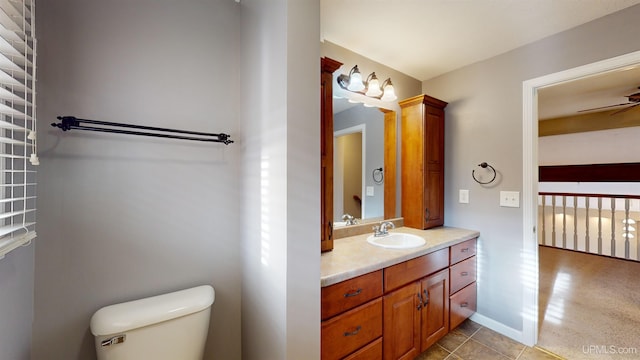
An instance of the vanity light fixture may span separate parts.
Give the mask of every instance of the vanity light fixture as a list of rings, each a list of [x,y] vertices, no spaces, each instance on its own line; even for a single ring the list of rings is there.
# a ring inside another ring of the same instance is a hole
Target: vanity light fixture
[[[337,81],[338,85],[343,89],[361,94],[384,101],[393,101],[397,99],[393,85],[390,78],[387,78],[381,85],[374,71],[366,79],[363,83],[362,76],[356,64],[350,71],[348,75],[342,74],[338,76]]]

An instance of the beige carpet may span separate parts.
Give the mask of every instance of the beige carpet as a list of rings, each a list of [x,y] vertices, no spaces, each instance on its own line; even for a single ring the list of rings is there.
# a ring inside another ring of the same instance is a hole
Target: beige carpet
[[[538,346],[568,359],[591,359],[640,360],[640,263],[541,246],[539,254],[540,273],[539,310],[539,333]]]

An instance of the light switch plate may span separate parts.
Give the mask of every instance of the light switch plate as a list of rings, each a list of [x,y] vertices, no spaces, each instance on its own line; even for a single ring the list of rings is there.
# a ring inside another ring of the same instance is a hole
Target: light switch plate
[[[459,192],[459,203],[465,203],[465,204],[469,203],[469,190],[464,189],[460,189]]]
[[[517,191],[500,191],[500,206],[503,207],[510,207],[519,208],[519,199],[520,193]]]
[[[374,187],[372,186],[366,186],[366,196],[374,196]]]

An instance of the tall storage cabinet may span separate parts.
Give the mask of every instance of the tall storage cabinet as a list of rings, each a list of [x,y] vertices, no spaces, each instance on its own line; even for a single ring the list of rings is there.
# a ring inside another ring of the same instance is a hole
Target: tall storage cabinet
[[[424,94],[398,102],[402,110],[401,123],[401,155],[402,215],[404,219],[404,225],[412,228],[425,229],[444,225],[444,109],[448,103]]]
[[[333,93],[332,89],[333,73],[343,64],[327,57],[321,59],[321,85],[320,89],[321,93],[321,137],[320,141],[321,145],[321,252],[331,251],[333,248],[333,148]]]

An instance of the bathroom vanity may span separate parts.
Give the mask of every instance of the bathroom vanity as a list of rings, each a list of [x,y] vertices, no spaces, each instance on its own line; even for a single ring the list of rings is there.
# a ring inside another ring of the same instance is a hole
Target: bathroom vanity
[[[402,227],[391,231],[422,236],[426,242],[423,246],[405,249],[388,249],[372,245],[366,241],[371,234],[358,235],[336,240],[333,251],[321,255],[321,359],[413,359],[476,311],[476,242],[479,232],[464,229],[443,227],[427,230]]]

